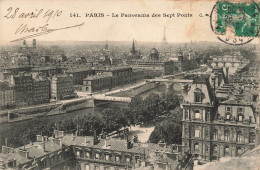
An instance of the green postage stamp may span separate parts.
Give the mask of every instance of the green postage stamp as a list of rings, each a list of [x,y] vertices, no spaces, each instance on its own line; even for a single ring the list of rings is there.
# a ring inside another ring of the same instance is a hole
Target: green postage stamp
[[[219,1],[216,5],[217,18],[215,28],[215,33],[220,35],[224,35],[226,32],[227,27],[230,27],[237,37],[258,37],[259,35],[259,4],[256,3],[252,1],[251,2],[243,3],[228,2],[224,1]]]

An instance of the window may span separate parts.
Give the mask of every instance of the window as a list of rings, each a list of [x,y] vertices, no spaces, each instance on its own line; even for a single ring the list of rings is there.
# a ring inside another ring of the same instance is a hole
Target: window
[[[185,119],[188,120],[189,118],[189,110],[187,109],[185,109]]]
[[[238,108],[238,113],[243,113],[243,108]]]
[[[253,102],[258,102],[259,98],[259,96],[257,95],[253,95]]]
[[[225,146],[224,152],[224,156],[230,156],[230,153],[229,146]]]
[[[251,143],[255,143],[255,133],[251,132],[249,135],[249,142]]]
[[[229,106],[227,106],[226,109],[227,112],[231,112],[231,107]]]
[[[229,130],[225,130],[224,135],[224,139],[225,141],[229,141],[230,139],[230,131]]]
[[[200,119],[200,113],[197,109],[195,112],[195,119]]]
[[[88,152],[86,152],[85,155],[86,158],[90,158],[90,153]]]
[[[197,87],[194,91],[194,102],[202,103],[200,102],[202,102],[202,98],[203,94],[202,90],[198,88]]]
[[[100,158],[100,154],[98,153],[96,153],[95,158],[98,159]]]
[[[217,153],[218,152],[217,149],[217,145],[213,145],[213,153]]]
[[[80,151],[76,151],[77,158],[78,157],[80,157],[81,152]]]
[[[208,152],[208,146],[206,144],[205,149],[205,151]]]
[[[243,121],[243,115],[240,113],[238,116],[238,121],[241,122]]]
[[[42,168],[45,168],[46,166],[46,161],[42,161]]]
[[[188,135],[188,128],[185,128],[185,135]]]
[[[237,142],[242,142],[243,138],[242,136],[242,132],[240,131],[238,131],[237,134]]]
[[[241,147],[237,147],[237,155],[235,156],[240,156],[242,153],[242,148]]]
[[[201,94],[195,94],[195,102],[197,103],[201,103],[202,102],[201,98]]]
[[[130,163],[130,158],[128,156],[126,159],[127,164],[128,163]]]
[[[218,139],[218,130],[216,129],[214,129],[213,134],[213,139],[216,140]]]
[[[206,111],[205,120],[208,121],[210,120],[210,111]]]
[[[200,137],[200,130],[196,129],[195,132],[195,137]]]
[[[228,113],[226,115],[226,120],[230,120],[231,119],[231,115],[232,114]]]
[[[200,144],[196,143],[194,145],[194,151],[197,152],[199,151],[199,145]]]
[[[116,162],[120,162],[120,157],[118,156],[116,156]]]
[[[106,155],[105,158],[106,161],[109,161],[110,159],[110,155]]]

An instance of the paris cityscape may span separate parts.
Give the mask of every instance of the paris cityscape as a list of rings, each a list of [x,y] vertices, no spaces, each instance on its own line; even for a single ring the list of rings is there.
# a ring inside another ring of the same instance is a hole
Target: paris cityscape
[[[156,170],[195,169],[259,169],[260,122],[259,105],[259,46],[255,44],[248,44],[241,46],[228,45],[221,42],[212,42],[191,40],[183,43],[171,43],[167,41],[166,31],[164,27],[161,42],[143,42],[133,37],[132,41],[40,41],[36,39],[27,39],[12,45],[0,45],[0,143],[1,147],[0,160],[0,169],[17,169],[110,170]]]

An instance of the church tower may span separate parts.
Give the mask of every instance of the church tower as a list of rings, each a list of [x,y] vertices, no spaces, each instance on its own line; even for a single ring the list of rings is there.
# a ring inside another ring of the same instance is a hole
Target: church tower
[[[135,40],[133,39],[132,47],[130,51],[130,53],[131,53],[129,57],[131,58],[129,59],[140,59],[141,55],[140,56],[140,51],[138,52],[135,47]]]
[[[133,40],[131,52],[132,55],[134,55],[138,52],[135,50],[135,47],[134,38]]]

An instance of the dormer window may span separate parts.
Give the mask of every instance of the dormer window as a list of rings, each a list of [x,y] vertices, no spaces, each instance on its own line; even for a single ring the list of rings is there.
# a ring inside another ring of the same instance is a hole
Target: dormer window
[[[90,158],[90,153],[88,152],[86,152],[85,155],[86,158]]]
[[[242,113],[239,113],[238,116],[238,121],[241,122],[242,122],[244,117]]]
[[[98,159],[100,158],[100,154],[98,153],[96,153],[95,158]]]
[[[238,113],[243,113],[243,108],[238,108]]]
[[[229,106],[226,107],[226,112],[231,112],[231,107]]]
[[[108,161],[110,160],[110,155],[108,154],[105,156],[105,160]]]
[[[202,103],[202,101],[203,93],[201,89],[197,88],[194,90],[194,102],[197,103]]]
[[[81,155],[81,151],[77,150],[79,151],[76,151],[77,158],[78,157],[82,156]]]
[[[126,157],[126,162],[129,163],[131,162],[130,157]]]
[[[116,162],[120,162],[120,156],[116,156],[115,159]]]
[[[202,102],[201,95],[197,94],[195,94],[195,102],[197,103],[201,103]]]
[[[231,114],[230,113],[226,113],[226,120],[230,120],[231,118]]]

